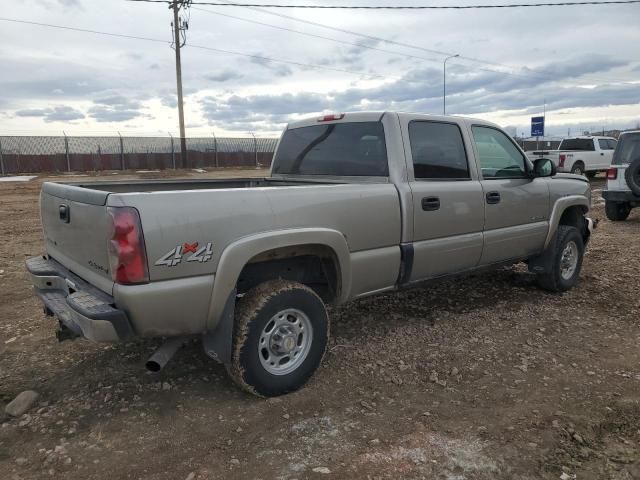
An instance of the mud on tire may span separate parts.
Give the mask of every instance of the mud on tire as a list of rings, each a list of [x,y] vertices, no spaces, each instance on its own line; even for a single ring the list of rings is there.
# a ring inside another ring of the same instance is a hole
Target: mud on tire
[[[250,393],[265,397],[279,396],[299,389],[310,379],[320,364],[326,349],[329,333],[329,323],[325,305],[319,296],[307,286],[294,282],[282,280],[273,280],[262,283],[245,294],[237,303],[234,330],[233,348],[231,362],[225,366],[229,374],[236,384]]]
[[[565,225],[560,225],[556,234],[556,238],[550,250],[545,254],[551,255],[550,271],[537,274],[537,285],[546,290],[556,292],[560,292],[568,290],[577,284],[582,264],[584,252],[584,242],[577,228]],[[569,257],[574,258],[575,263],[569,262]],[[571,264],[574,268],[569,268]]]

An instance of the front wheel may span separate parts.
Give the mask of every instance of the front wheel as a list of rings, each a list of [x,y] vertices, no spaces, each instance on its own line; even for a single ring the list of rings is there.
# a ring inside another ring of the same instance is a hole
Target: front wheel
[[[612,221],[623,221],[627,219],[631,211],[631,207],[629,203],[625,202],[621,202],[605,201],[605,213],[608,219]]]
[[[550,271],[544,272],[537,275],[537,282],[540,287],[546,290],[557,292],[562,292],[570,289],[577,284],[582,264],[584,252],[584,243],[582,237],[579,232],[575,227],[564,225],[559,225],[554,244],[553,250],[547,253],[551,256]]]
[[[262,283],[248,292],[237,302],[232,358],[226,369],[233,380],[245,390],[259,396],[270,397],[282,395],[299,389],[309,380],[319,366],[326,349],[329,332],[328,317],[324,303],[316,293],[305,285],[285,280],[273,280]]]

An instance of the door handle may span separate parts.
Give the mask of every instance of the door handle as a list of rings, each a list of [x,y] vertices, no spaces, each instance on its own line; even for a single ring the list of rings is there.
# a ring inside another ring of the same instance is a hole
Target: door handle
[[[59,206],[59,217],[62,222],[66,223],[70,223],[70,209],[68,205],[62,204],[60,205]]]
[[[440,207],[440,199],[437,197],[424,197],[422,200],[422,209],[425,211],[434,211],[439,209]]]
[[[604,156],[604,153],[602,152],[599,154],[602,156]]]
[[[501,198],[501,197],[499,192],[488,192],[486,195],[486,200],[487,204],[496,204],[500,202]]]

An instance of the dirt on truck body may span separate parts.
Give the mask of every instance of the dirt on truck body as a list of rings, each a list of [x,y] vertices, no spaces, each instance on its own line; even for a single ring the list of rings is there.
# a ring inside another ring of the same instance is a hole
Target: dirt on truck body
[[[39,254],[43,240],[38,211],[41,178],[27,183],[0,183],[0,403],[5,404],[27,389],[40,394],[29,410],[19,417],[4,416],[0,422],[0,477],[10,479],[62,478],[201,479],[429,478],[458,479],[631,479],[640,477],[640,296],[640,212],[634,209],[625,223],[608,222],[600,199],[601,179],[592,182],[594,204],[590,216],[602,219],[589,244],[578,287],[561,294],[544,293],[535,287],[531,274],[520,268],[508,268],[459,280],[367,298],[331,310],[331,338],[319,371],[305,389],[278,399],[263,400],[241,393],[228,379],[222,366],[211,361],[196,343],[186,346],[158,376],[143,372],[143,363],[160,342],[151,339],[119,344],[98,344],[85,341],[55,342],[55,322],[44,316],[24,268],[24,258]],[[223,172],[229,176],[265,175],[255,172]],[[177,172],[181,177],[193,177],[191,172]]]

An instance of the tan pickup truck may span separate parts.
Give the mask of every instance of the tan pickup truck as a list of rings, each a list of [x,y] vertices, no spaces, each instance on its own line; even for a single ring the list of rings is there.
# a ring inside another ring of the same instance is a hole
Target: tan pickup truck
[[[313,118],[290,124],[281,136],[269,177],[257,179],[142,181],[103,183],[44,183],[40,199],[47,255],[27,260],[27,267],[47,313],[58,318],[60,339],[81,336],[97,341],[122,341],[137,337],[170,337],[147,364],[158,371],[187,336],[201,335],[206,353],[225,364],[233,379],[245,389],[262,396],[280,395],[300,388],[319,366],[328,341],[329,321],[325,306],[420,284],[425,281],[526,261],[543,288],[559,292],[575,286],[593,222],[585,217],[590,205],[590,186],[583,176],[556,173],[553,163],[543,158],[532,164],[515,142],[497,126],[482,120],[386,112],[359,112]]]

